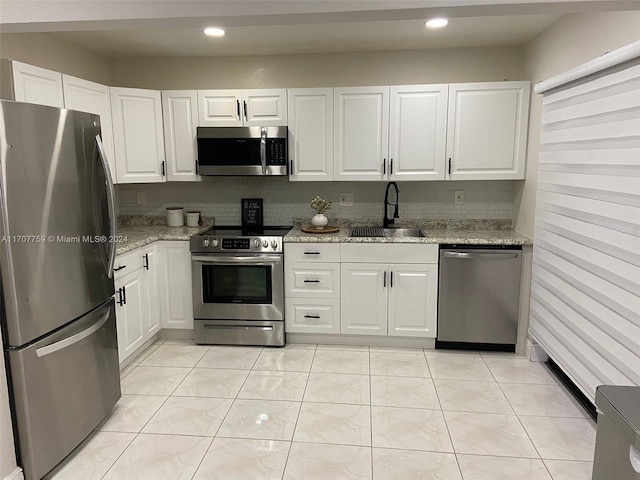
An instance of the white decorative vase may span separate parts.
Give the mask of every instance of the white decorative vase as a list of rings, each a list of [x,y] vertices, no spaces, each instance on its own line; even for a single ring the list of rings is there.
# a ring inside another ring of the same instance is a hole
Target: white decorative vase
[[[311,221],[312,225],[318,229],[323,229],[328,223],[328,218],[323,214],[317,214],[312,217]]]

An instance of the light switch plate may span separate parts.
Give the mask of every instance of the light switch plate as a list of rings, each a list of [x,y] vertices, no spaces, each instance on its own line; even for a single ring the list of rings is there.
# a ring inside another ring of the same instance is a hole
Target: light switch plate
[[[341,193],[339,199],[339,206],[344,207],[349,207],[353,206],[353,194],[349,193]]]
[[[455,190],[454,203],[454,204],[459,205],[465,204],[464,203],[464,191],[462,190],[457,190],[456,192]]]
[[[142,205],[146,203],[145,192],[137,192],[136,195],[136,202],[138,205]]]

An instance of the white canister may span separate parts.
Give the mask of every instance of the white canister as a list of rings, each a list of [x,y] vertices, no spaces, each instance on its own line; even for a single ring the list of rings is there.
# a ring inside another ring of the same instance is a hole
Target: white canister
[[[201,212],[199,211],[187,211],[186,216],[187,226],[190,227],[196,227],[200,225],[201,225]]]
[[[177,227],[184,226],[184,211],[182,207],[169,207],[166,209],[167,213],[167,225],[171,227]]]

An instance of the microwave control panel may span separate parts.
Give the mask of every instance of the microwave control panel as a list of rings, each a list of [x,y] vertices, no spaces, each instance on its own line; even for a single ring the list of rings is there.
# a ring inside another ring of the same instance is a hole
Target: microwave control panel
[[[286,159],[287,155],[287,143],[286,139],[282,138],[278,138],[276,139],[268,139],[266,147],[267,147],[267,164],[272,165],[286,165],[287,161]]]

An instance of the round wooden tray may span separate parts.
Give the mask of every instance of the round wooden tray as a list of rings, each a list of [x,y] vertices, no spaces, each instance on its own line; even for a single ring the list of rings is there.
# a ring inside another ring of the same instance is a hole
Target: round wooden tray
[[[302,227],[302,231],[306,233],[319,234],[328,234],[335,233],[339,232],[340,229],[338,227],[330,226],[329,225],[325,227],[320,229],[314,226],[310,225],[304,227]]]

